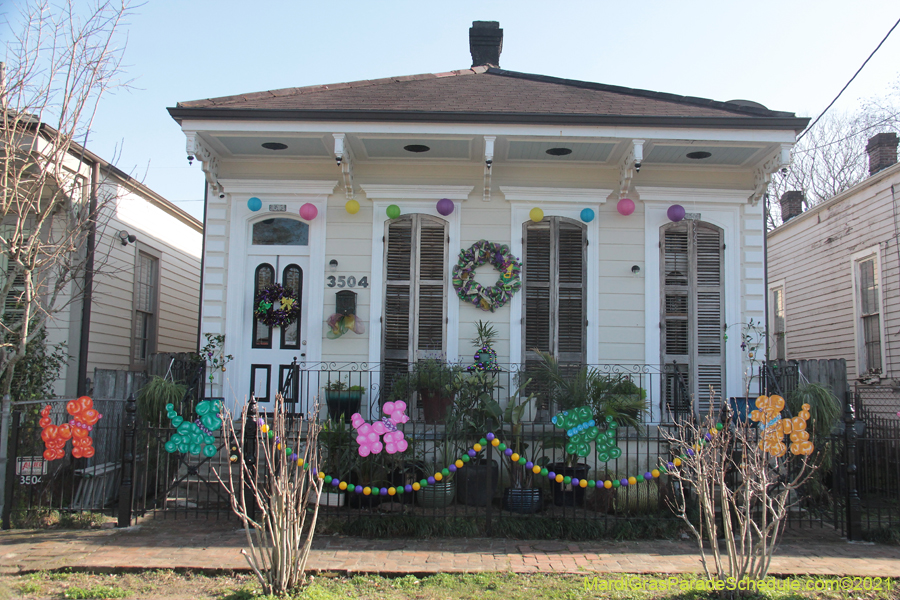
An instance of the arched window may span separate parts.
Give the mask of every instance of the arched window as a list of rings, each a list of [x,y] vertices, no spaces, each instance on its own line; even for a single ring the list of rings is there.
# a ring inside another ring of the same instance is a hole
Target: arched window
[[[294,292],[299,302],[302,298],[303,274],[301,268],[293,263],[283,269],[282,284],[283,287]],[[298,319],[289,326],[281,328],[281,349],[295,349],[300,348],[300,319]]]
[[[252,348],[272,348],[272,327],[268,326],[256,319],[254,310],[253,323]],[[275,272],[273,267],[269,264],[263,263],[258,266],[255,272],[254,279],[254,299],[261,290],[275,282]]]
[[[710,405],[710,388],[715,394],[715,401],[720,402],[725,385],[723,230],[714,225],[694,220],[685,220],[662,226],[660,230],[661,357],[666,375],[665,395],[668,407],[677,417],[690,414],[705,415]]]

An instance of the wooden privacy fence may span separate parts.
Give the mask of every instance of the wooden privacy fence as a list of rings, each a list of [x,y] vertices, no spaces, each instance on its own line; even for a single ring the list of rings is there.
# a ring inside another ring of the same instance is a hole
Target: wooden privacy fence
[[[831,389],[844,406],[850,399],[846,363],[846,359],[810,359],[808,360],[783,360],[769,361],[764,364],[768,379],[768,388],[770,393],[778,392],[785,396],[797,388],[804,380],[822,385]]]

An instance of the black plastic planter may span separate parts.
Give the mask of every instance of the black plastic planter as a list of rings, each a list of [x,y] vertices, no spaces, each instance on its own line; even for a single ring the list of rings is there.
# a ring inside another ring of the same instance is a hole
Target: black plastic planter
[[[499,468],[496,462],[491,461],[490,466],[484,458],[478,461],[472,461],[454,475],[457,481],[457,497],[458,501],[470,506],[487,506],[492,500],[498,486],[499,476]],[[488,477],[490,473],[490,488],[488,490]]]
[[[584,505],[586,488],[575,487],[554,481],[550,482],[554,505],[559,506],[580,507]],[[574,478],[583,479],[587,478],[589,468],[587,464],[579,463],[572,467],[568,467],[565,463],[552,463],[547,465],[547,469],[557,474]]]
[[[329,418],[336,421],[343,417],[344,422],[349,423],[352,415],[360,411],[362,391],[326,391],[326,400]]]

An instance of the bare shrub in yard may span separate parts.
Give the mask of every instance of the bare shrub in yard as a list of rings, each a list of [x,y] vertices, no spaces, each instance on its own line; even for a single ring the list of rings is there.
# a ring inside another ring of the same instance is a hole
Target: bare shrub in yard
[[[713,412],[699,420],[685,420],[676,424],[675,433],[668,436],[673,452],[678,456],[668,470],[678,483],[671,505],[696,539],[705,573],[708,578],[762,579],[766,576],[789,510],[799,502],[801,488],[816,469],[807,456],[793,455],[790,451],[781,457],[774,457],[759,446],[764,434],[750,418],[733,424],[726,409],[720,430]],[[699,516],[692,520],[693,507],[699,508]]]
[[[233,509],[243,524],[249,549],[242,551],[266,594],[281,594],[305,583],[305,571],[318,516],[318,499],[323,483],[317,474],[317,441],[319,426],[315,421],[285,413],[283,396],[276,394],[272,415],[263,415],[262,423],[250,421],[255,415],[248,415],[249,405],[245,404],[242,410],[240,432],[236,431],[235,422],[227,412],[223,417],[226,447],[237,446],[237,468],[229,469],[225,479],[217,471],[217,477],[229,493]],[[311,414],[319,414],[317,405]]]

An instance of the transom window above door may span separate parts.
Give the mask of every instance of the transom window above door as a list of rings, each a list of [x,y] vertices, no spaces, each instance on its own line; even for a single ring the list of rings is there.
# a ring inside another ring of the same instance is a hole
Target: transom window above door
[[[308,246],[309,237],[309,225],[301,221],[283,217],[276,217],[254,223],[252,227],[252,245]]]

